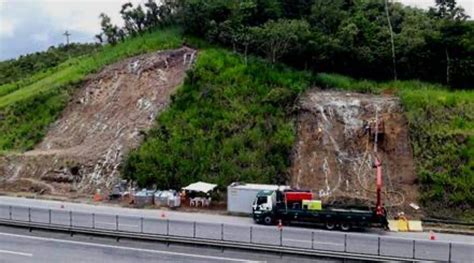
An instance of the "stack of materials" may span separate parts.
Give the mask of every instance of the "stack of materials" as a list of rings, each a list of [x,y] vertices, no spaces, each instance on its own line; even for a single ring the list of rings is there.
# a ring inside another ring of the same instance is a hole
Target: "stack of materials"
[[[134,194],[135,205],[138,207],[142,207],[150,205],[154,204],[153,203],[154,191],[145,189],[142,189],[142,190]]]
[[[168,206],[172,208],[175,207],[179,207],[181,202],[180,197],[180,195],[174,190],[168,190],[160,191],[160,190],[155,192],[154,197],[154,201],[155,205],[159,207],[162,206]]]

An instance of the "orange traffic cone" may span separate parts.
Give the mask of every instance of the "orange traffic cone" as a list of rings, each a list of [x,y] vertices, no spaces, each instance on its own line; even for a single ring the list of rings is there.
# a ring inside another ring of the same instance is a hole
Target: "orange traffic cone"
[[[102,198],[100,194],[99,193],[95,193],[93,199],[95,202],[99,202],[102,201]]]
[[[436,237],[433,231],[431,230],[430,229],[429,235],[429,239],[432,240],[436,240]]]
[[[161,218],[165,218],[166,216],[163,210],[161,213]]]
[[[283,220],[279,219],[278,224],[277,228],[278,226],[278,230],[282,230],[283,226],[282,221]]]

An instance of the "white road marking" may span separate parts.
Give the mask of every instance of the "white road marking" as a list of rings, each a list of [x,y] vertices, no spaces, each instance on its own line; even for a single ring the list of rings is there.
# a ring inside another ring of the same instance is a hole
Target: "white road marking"
[[[6,233],[0,233],[0,236],[5,236],[21,238],[35,240],[47,241],[77,245],[81,245],[85,246],[106,248],[117,249],[150,253],[156,254],[171,255],[187,257],[196,258],[209,259],[229,261],[238,262],[253,262],[257,263],[262,261],[253,261],[244,259],[240,259],[223,257],[203,255],[185,253],[175,252],[156,250],[136,248],[119,246],[101,244],[93,243],[82,242],[80,241],[64,240],[52,238],[39,237],[33,236],[28,236]],[[26,255],[26,253],[22,253]]]
[[[32,253],[28,253],[13,251],[4,250],[0,250],[0,253],[7,254],[15,255],[19,256],[32,257],[33,255]]]

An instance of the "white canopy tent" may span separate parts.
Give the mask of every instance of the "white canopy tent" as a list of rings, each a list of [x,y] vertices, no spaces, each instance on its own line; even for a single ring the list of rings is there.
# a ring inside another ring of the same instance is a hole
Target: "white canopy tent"
[[[203,182],[195,182],[197,183],[193,183],[181,189],[188,191],[191,191],[207,193],[215,189],[217,186],[216,184],[212,184]]]

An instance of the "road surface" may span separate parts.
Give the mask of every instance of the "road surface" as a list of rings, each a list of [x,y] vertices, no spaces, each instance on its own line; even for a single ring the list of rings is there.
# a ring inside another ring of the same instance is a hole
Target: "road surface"
[[[96,205],[45,200],[21,198],[5,196],[0,196],[0,206],[6,206],[10,205],[50,209],[61,209],[65,211],[70,211],[88,213],[100,213],[104,214],[124,216],[124,221],[126,217],[143,217],[161,219],[179,220],[192,222],[193,221],[205,223],[217,223],[238,225],[245,226],[251,226],[256,225],[250,217],[244,217],[217,215],[202,213],[198,213],[170,211],[155,209],[140,209],[116,207],[117,206]],[[420,233],[394,232],[387,232],[379,230],[368,230],[365,234],[388,236],[407,238],[412,238],[429,240],[429,233],[424,232]],[[474,237],[467,235],[437,233],[436,238],[440,241],[474,244]],[[105,220],[104,225],[109,225],[110,229],[114,227],[115,223],[110,221],[115,219],[110,217]],[[289,229],[302,229],[299,227],[285,227]],[[138,223],[133,223],[135,228],[138,228]],[[128,224],[124,222],[124,228]]]
[[[145,242],[126,240],[118,242],[110,239],[76,235],[72,237],[66,234],[42,232],[36,232],[30,233],[24,230],[5,227],[0,227],[0,263],[26,263],[33,262],[37,263],[64,262],[73,263],[80,262],[95,263],[109,262],[118,263],[132,262],[136,263],[147,262],[181,262],[185,263],[206,262],[212,263],[217,262],[230,263],[247,262],[251,263],[256,262],[339,262],[334,260],[310,258],[306,257],[291,257],[236,251],[177,245],[169,245],[153,242]]]

